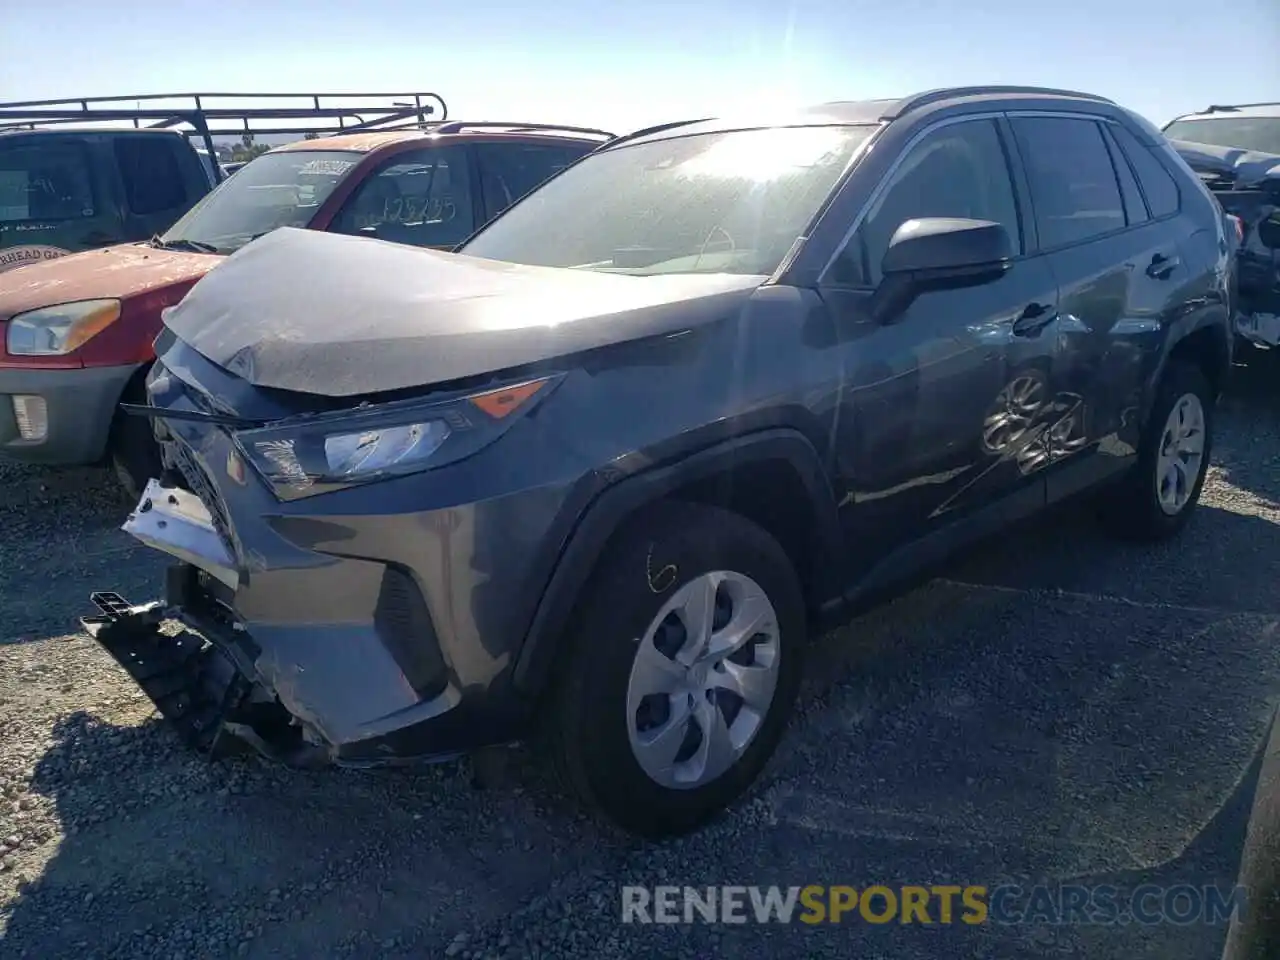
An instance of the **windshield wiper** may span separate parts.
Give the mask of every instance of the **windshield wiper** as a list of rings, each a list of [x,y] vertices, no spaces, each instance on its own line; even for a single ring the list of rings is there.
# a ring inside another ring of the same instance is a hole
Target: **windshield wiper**
[[[149,245],[156,248],[168,250],[184,250],[201,253],[217,254],[221,251],[215,246],[205,242],[187,239],[163,240],[160,235],[154,235],[149,242]]]

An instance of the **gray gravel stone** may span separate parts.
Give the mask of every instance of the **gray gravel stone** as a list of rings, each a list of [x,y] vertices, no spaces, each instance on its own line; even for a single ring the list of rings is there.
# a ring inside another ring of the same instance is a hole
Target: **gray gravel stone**
[[[1131,932],[1109,929],[934,931],[783,927],[625,926],[618,922],[623,884],[1023,882],[1072,876],[1230,883],[1233,793],[1280,687],[1280,654],[1269,640],[1280,619],[1273,572],[1280,567],[1280,393],[1275,365],[1250,370],[1222,408],[1214,467],[1201,511],[1178,542],[1150,549],[1118,548],[1077,512],[1012,534],[950,566],[936,581],[869,613],[813,646],[800,711],[769,775],[749,800],[693,838],[658,846],[642,846],[594,824],[553,790],[532,755],[517,750],[513,775],[475,792],[467,765],[376,772],[278,770],[250,757],[211,766],[187,754],[106,655],[74,628],[90,590],[108,587],[147,600],[161,582],[164,561],[117,531],[127,508],[104,471],[41,471],[0,463],[0,850],[0,954],[41,960],[367,957],[738,958],[1062,956],[1196,958],[1220,954],[1220,930],[1199,927]]]

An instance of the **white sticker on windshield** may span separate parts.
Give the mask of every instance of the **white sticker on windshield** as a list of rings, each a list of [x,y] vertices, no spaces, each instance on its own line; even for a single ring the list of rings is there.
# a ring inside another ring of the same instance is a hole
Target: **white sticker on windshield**
[[[355,161],[335,159],[316,159],[306,162],[299,170],[299,175],[328,175],[339,176],[344,174],[355,165]]]

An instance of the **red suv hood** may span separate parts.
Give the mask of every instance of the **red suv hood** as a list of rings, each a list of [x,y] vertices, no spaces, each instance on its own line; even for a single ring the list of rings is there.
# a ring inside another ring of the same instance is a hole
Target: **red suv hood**
[[[142,244],[126,244],[98,250],[87,251],[21,267],[0,273],[0,321],[30,310],[80,300],[106,298],[125,299],[187,281],[198,279],[224,259],[216,255],[161,250]]]

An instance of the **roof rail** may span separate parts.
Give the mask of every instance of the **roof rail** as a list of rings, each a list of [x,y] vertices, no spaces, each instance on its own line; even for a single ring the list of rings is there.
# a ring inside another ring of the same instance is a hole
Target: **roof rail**
[[[616,136],[604,144],[602,148],[611,147],[621,143],[684,126],[705,122],[715,118],[703,117],[699,118],[668,122],[647,127]]]
[[[969,96],[1012,94],[1039,94],[1048,96],[1076,98],[1114,105],[1114,101],[1098,95],[1077,91],[1045,87],[1002,85],[983,85],[933,89],[915,94],[896,101],[882,114],[881,119],[886,121],[895,119],[907,113],[939,101]]]
[[[1226,105],[1220,104],[1212,104],[1202,113],[1229,112],[1256,107],[1261,107],[1280,106],[1280,101],[1276,102],[1264,102]]]
[[[210,154],[215,153],[213,136],[308,134],[324,135],[391,128],[409,121],[419,123],[447,118],[447,105],[440,95],[433,93],[171,93],[23,101],[0,103],[0,131],[47,128],[75,124],[131,121],[136,129],[172,129],[189,137],[200,136]],[[281,127],[279,120],[320,120],[328,122]],[[279,105],[280,101],[308,101],[308,105]],[[239,106],[210,101],[241,101]]]
[[[538,123],[482,121],[478,122],[458,121],[450,121],[443,123],[430,125],[430,129],[432,133],[454,134],[472,130],[499,129],[514,132],[560,132],[603,137],[610,139],[616,137],[614,133],[596,128],[567,125]]]

